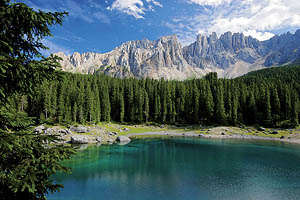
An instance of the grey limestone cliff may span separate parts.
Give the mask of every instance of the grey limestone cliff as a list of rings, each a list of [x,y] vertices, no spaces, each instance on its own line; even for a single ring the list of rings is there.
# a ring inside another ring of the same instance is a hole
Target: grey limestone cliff
[[[78,53],[68,56],[60,52],[56,54],[62,58],[61,64],[64,71],[83,73],[102,73],[116,77],[134,77],[143,78],[148,77],[156,79],[162,78],[169,79],[177,79],[181,80],[189,78],[200,77],[209,72],[217,72],[219,76],[230,78],[239,76],[251,71],[268,67],[273,66],[290,63],[300,58],[300,29],[294,34],[288,33],[280,36],[276,36],[266,41],[261,42],[251,37],[244,36],[242,33],[236,33],[226,32],[218,38],[215,32],[208,36],[202,35],[198,35],[195,42],[183,48],[175,35],[161,37],[160,39],[153,41],[145,40],[131,41],[127,42],[107,53],[102,54],[96,53]]]

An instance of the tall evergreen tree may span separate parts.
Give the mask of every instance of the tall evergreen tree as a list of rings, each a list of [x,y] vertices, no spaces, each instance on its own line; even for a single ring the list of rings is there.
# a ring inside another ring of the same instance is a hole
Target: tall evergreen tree
[[[101,100],[102,121],[103,120],[104,121],[108,121],[109,123],[110,119],[110,116],[111,108],[109,96],[108,86],[107,86],[105,82],[102,86],[101,94],[100,94],[102,102]]]
[[[148,122],[149,118],[149,98],[148,94],[144,89],[144,118],[146,123]]]
[[[219,83],[217,88],[216,91],[217,92],[216,95],[215,113],[216,122],[220,123],[221,124],[225,124],[226,122],[226,117],[224,105],[223,92],[223,88],[222,84]]]
[[[5,0],[0,3],[0,64],[0,133],[1,137],[0,144],[0,198],[13,200],[22,199],[34,200],[41,199],[46,199],[45,195],[49,192],[55,192],[62,186],[53,183],[50,178],[57,170],[68,171],[60,162],[69,157],[73,152],[70,148],[58,145],[54,143],[50,148],[44,145],[46,141],[52,141],[58,139],[54,136],[49,136],[36,134],[32,134],[30,127],[33,123],[32,119],[27,116],[24,112],[19,112],[8,105],[8,100],[15,94],[28,95],[32,98],[37,85],[41,85],[45,81],[53,79],[55,75],[54,70],[58,65],[56,57],[51,56],[46,58],[38,51],[47,49],[42,43],[43,38],[51,35],[49,27],[55,24],[61,24],[63,18],[66,13],[55,13],[39,11],[35,11],[22,3],[10,3],[10,0]]]

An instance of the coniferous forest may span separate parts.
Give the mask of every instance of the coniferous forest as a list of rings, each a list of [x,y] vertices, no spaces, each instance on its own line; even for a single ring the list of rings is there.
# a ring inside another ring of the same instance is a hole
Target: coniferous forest
[[[174,81],[130,78],[122,79],[101,75],[89,75],[61,73],[55,81],[47,82],[35,89],[35,94],[31,97],[16,95],[11,101],[19,111],[26,111],[29,115],[37,118],[40,122],[61,123],[96,123],[102,121],[111,121],[133,123],[142,123],[153,122],[165,124],[187,124],[248,125],[261,125],[269,127],[294,127],[298,125],[299,117],[300,71],[300,66],[286,66],[257,71],[235,79],[219,79],[216,73],[211,73],[200,79],[181,81]]]

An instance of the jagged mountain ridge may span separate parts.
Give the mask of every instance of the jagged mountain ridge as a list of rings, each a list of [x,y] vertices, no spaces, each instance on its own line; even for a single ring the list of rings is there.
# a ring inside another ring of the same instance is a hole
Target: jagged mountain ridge
[[[209,72],[217,72],[220,77],[233,78],[255,70],[277,65],[288,64],[300,58],[300,29],[295,34],[287,33],[279,36],[275,36],[269,40],[261,42],[254,38],[245,36],[241,33],[235,33],[227,32],[219,37],[214,33],[208,36],[202,35],[198,35],[195,42],[183,48],[175,35],[166,36],[154,41],[145,40],[130,41],[125,43],[111,51],[103,54],[90,52],[81,54],[77,53],[68,56],[61,52],[57,53],[64,60],[60,61],[64,71],[93,74],[96,73],[104,73],[116,77],[134,77],[143,78],[148,77],[156,79],[160,78],[181,80],[189,78],[201,77]]]

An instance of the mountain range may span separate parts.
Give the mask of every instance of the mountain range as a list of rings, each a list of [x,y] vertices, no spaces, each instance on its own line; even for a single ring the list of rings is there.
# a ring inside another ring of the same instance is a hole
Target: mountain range
[[[71,55],[65,55],[62,51],[55,54],[62,58],[61,64],[63,71],[78,73],[87,73],[89,74],[102,73],[116,77],[132,77],[143,78],[148,77],[156,79],[162,78],[169,79],[185,80],[184,79],[201,77],[209,72],[217,72],[219,77],[232,78],[237,77],[252,71],[265,68],[292,63],[300,59],[300,29],[293,34],[288,32],[282,35],[277,35],[266,41],[260,41],[250,36],[246,36],[241,33],[235,33],[227,32],[218,37],[216,33],[208,35],[197,35],[195,42],[187,46],[182,47],[181,43],[177,39],[176,35],[164,36],[157,40],[151,42],[147,39],[127,42],[107,53],[93,53],[91,52],[80,54],[76,52]]]

